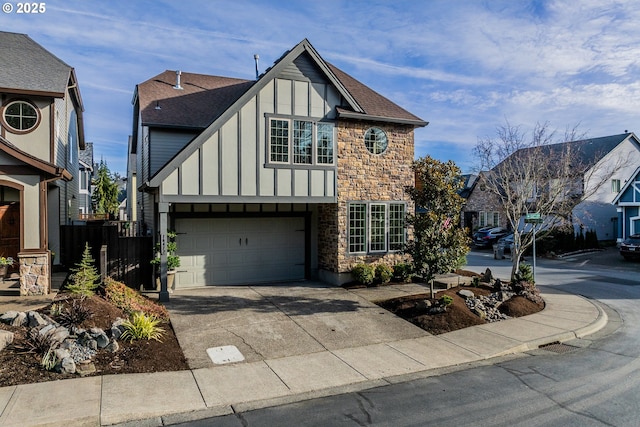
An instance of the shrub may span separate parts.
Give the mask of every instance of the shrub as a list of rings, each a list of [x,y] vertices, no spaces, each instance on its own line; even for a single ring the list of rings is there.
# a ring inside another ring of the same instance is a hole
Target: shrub
[[[439,298],[439,302],[445,307],[450,305],[453,303],[453,299],[451,296],[447,295],[443,295],[443,296]]]
[[[73,295],[92,296],[99,285],[99,279],[100,277],[95,266],[95,262],[91,255],[88,243],[86,242],[81,261],[75,265],[77,266],[71,269],[72,273],[71,280],[72,283],[67,285],[67,288]]]
[[[393,266],[393,276],[395,280],[405,283],[410,281],[412,274],[412,268],[411,264],[407,263],[399,263]]]
[[[169,320],[169,314],[166,308],[162,305],[153,301],[141,294],[137,291],[128,287],[122,283],[109,278],[105,278],[105,298],[119,308],[130,314],[137,312],[142,312],[160,319],[165,320]]]
[[[523,281],[528,282],[534,284],[534,279],[532,269],[532,265],[524,263],[520,263],[518,271],[515,276],[514,282],[519,282]]]
[[[475,287],[479,287],[480,285],[480,277],[476,276],[473,276],[471,280],[471,286]]]
[[[155,316],[147,315],[141,312],[135,312],[131,317],[131,319],[123,322],[124,331],[121,336],[121,340],[129,340],[130,342],[141,339],[153,339],[157,341],[162,341],[160,340],[165,330],[159,327],[160,319],[156,318]]]
[[[58,360],[52,348],[49,348],[43,356],[41,361],[40,364],[45,370],[49,371],[53,371],[57,365],[58,364]]]
[[[60,311],[57,317],[58,322],[66,327],[77,326],[93,316],[93,314],[90,309],[83,304],[83,298],[73,298],[71,302],[70,306]]]
[[[375,274],[374,267],[368,264],[361,263],[354,266],[351,272],[353,278],[358,282],[366,286],[370,286],[374,281]]]
[[[378,264],[375,268],[375,279],[380,283],[384,284],[389,282],[393,276],[393,269],[385,264]]]

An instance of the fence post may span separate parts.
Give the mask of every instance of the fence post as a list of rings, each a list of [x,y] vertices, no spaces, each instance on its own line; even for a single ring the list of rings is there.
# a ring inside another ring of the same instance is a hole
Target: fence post
[[[101,281],[104,282],[107,276],[107,245],[103,245],[101,246],[100,255],[100,269]]]

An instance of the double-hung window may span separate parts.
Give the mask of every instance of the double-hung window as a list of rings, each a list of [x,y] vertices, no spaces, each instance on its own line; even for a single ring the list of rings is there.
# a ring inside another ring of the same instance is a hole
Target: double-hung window
[[[325,122],[317,122],[309,119],[281,118],[272,117],[268,119],[269,133],[268,149],[269,157],[269,163],[274,164],[313,165],[334,165],[334,124]]]
[[[406,230],[405,220],[406,204],[394,202],[350,202],[348,206],[348,253],[383,253],[402,250],[405,242]]]

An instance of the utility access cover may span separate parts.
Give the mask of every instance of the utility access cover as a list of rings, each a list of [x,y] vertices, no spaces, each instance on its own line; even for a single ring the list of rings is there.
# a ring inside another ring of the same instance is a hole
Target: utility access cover
[[[214,364],[224,364],[244,361],[245,359],[241,353],[236,347],[232,345],[227,345],[229,346],[224,346],[209,348],[206,351],[208,355]]]

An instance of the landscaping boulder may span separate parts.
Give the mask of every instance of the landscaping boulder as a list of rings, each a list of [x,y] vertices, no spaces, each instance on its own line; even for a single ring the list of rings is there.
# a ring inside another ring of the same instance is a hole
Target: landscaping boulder
[[[475,297],[475,295],[472,291],[465,289],[463,289],[458,291],[458,294],[466,299]]]
[[[0,351],[2,350],[8,345],[12,343],[14,338],[14,334],[13,333],[8,331],[0,330]]]

